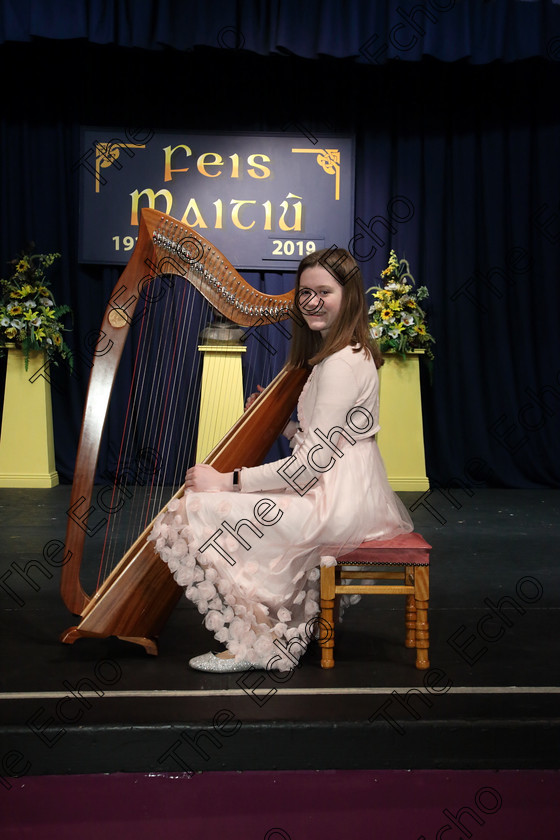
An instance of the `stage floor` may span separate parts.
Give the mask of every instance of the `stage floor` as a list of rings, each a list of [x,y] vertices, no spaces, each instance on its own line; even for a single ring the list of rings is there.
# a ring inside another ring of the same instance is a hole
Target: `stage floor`
[[[2,667],[1,695],[3,776],[129,772],[182,772],[244,770],[558,768],[560,669],[560,572],[557,561],[560,538],[560,493],[548,490],[453,490],[398,494],[412,511],[416,529],[431,543],[430,671],[420,672],[414,668],[414,652],[404,647],[404,601],[393,597],[365,598],[348,612],[337,630],[334,670],[321,670],[317,645],[311,646],[300,667],[288,676],[257,671],[242,675],[204,675],[187,669],[187,659],[215,646],[197,611],[183,598],[162,632],[157,657],[147,655],[142,648],[116,639],[83,639],[70,646],[58,642],[59,634],[75,622],[58,595],[58,571],[42,560],[44,546],[55,538],[63,541],[71,488],[61,486],[48,490],[0,490]],[[42,561],[42,567],[28,568],[28,579],[18,572],[32,561]]]

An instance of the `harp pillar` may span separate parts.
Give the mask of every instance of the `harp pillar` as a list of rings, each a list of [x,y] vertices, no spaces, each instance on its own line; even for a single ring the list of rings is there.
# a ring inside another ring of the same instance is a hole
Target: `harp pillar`
[[[203,353],[203,367],[201,389],[201,398],[196,458],[196,463],[201,463],[228,431],[242,414],[244,409],[243,398],[242,357],[247,348],[239,340],[243,331],[233,324],[219,322],[206,328],[200,337],[205,343],[199,345],[198,350]]]
[[[412,491],[429,489],[429,481],[426,475],[423,432],[419,364],[419,359],[423,351],[413,351],[404,359],[399,354],[389,353],[384,355],[385,363],[379,370],[380,390],[380,422],[381,429],[377,437],[379,448],[384,461],[390,485],[394,491]]]

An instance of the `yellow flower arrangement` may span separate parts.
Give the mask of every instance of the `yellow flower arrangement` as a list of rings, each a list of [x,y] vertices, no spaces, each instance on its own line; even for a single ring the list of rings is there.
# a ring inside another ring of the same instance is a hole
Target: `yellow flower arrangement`
[[[55,353],[68,360],[71,370],[73,365],[73,354],[62,338],[62,333],[65,329],[61,320],[63,316],[72,312],[68,306],[57,306],[45,278],[45,272],[60,255],[56,254],[25,254],[20,258],[11,262],[15,271],[9,279],[0,281],[0,354],[4,351],[7,342],[14,343],[22,350],[25,356],[25,367],[27,371],[30,352],[45,350],[49,361],[55,361]]]
[[[372,293],[373,303],[369,308],[371,335],[378,343],[382,352],[394,351],[403,355],[414,350],[424,350],[428,359],[433,360],[434,356],[430,344],[435,341],[428,331],[426,324],[426,315],[418,303],[430,295],[425,285],[415,289],[415,281],[411,274],[408,262],[403,259],[399,260],[394,250],[391,250],[387,268],[382,271],[381,276],[384,285],[371,287],[366,294]]]

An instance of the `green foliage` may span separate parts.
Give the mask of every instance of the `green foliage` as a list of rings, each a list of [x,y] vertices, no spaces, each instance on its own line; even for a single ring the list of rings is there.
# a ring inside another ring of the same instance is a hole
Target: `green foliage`
[[[0,351],[5,350],[6,344],[13,343],[22,350],[25,356],[25,367],[28,368],[29,354],[34,351],[45,351],[49,361],[55,362],[57,354],[68,361],[71,369],[73,368],[73,356],[62,335],[65,330],[62,320],[63,316],[71,313],[71,309],[65,305],[57,306],[46,279],[46,271],[61,254],[39,254],[23,253],[21,257],[9,263],[14,266],[13,274],[7,279],[0,280]]]
[[[374,286],[367,290],[368,295],[371,291],[374,302],[369,308],[371,335],[378,343],[382,352],[396,352],[404,355],[415,350],[423,350],[429,360],[433,360],[434,356],[430,345],[435,341],[427,330],[426,314],[418,303],[430,296],[426,286],[415,287],[415,281],[411,274],[408,262],[403,259],[399,260],[395,252],[391,249],[388,267],[381,272],[382,286]]]

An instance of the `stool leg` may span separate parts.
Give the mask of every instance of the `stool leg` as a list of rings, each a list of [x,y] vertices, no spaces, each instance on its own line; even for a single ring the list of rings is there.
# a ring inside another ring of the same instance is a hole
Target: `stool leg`
[[[416,668],[421,670],[428,669],[430,665],[428,653],[429,649],[429,626],[428,617],[429,595],[429,567],[425,566],[423,567],[417,567],[415,573],[415,603],[417,615],[416,624],[416,647],[417,653],[416,664]]]
[[[334,618],[333,614],[335,599],[335,572],[336,566],[322,567],[321,568],[321,614],[319,643],[321,647],[321,668],[326,669],[334,668]]]
[[[405,620],[405,626],[406,630],[405,645],[408,648],[416,648],[416,628],[417,614],[414,595],[406,595]],[[405,570],[405,584],[409,586],[414,586],[414,567],[407,566]]]

